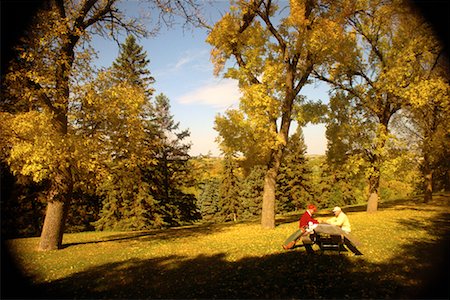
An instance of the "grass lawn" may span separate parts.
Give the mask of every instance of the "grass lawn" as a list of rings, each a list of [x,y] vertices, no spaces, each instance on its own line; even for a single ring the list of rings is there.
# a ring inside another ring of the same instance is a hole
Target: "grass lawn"
[[[302,246],[285,252],[281,246],[284,240],[297,229],[299,213],[277,218],[277,227],[273,230],[262,230],[258,222],[218,225],[203,225],[162,230],[134,232],[90,232],[64,235],[65,248],[57,251],[37,252],[38,238],[15,239],[6,241],[6,246],[25,279],[13,272],[11,260],[5,262],[2,250],[2,298],[200,298],[421,298],[449,298],[449,282],[448,263],[450,223],[450,194],[435,195],[433,202],[426,205],[411,199],[380,204],[378,213],[367,214],[364,207],[354,207],[344,208],[350,219],[354,236],[361,242],[360,250],[365,254],[357,257],[350,252],[339,253],[332,251],[308,255]],[[328,217],[331,213],[323,211],[318,213],[316,217]],[[19,288],[13,285],[20,279]]]

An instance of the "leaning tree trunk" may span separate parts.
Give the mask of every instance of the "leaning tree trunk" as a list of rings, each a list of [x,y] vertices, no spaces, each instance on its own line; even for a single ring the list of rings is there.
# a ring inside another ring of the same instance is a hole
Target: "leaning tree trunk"
[[[71,163],[63,159],[52,181],[50,190],[47,199],[47,208],[40,239],[39,250],[45,251],[59,249],[62,247],[62,242],[69,203],[72,196],[73,186]],[[75,57],[74,49],[78,40],[78,36],[70,36],[65,39],[66,43],[61,46],[61,61],[57,69],[56,80],[56,90],[59,90],[55,99],[56,103],[52,107],[54,114],[53,125],[55,129],[55,133],[63,140],[67,139],[69,122],[68,120],[69,104],[69,97],[70,91],[69,87],[70,73]],[[71,153],[71,149],[65,148],[64,153]],[[69,145],[64,146],[69,148]]]
[[[44,251],[61,249],[62,243],[65,226],[65,221],[67,214],[68,207],[65,201],[53,201],[48,203],[45,218],[40,240],[39,246],[39,250]]]
[[[60,249],[62,246],[63,237],[68,209],[68,205],[72,192],[72,179],[70,175],[70,170],[67,166],[53,181],[48,196],[48,200],[45,218],[39,244],[39,250],[43,251]]]

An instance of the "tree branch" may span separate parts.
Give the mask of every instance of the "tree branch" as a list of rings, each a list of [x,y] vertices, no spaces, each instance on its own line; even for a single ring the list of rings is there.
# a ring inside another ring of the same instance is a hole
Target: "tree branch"
[[[53,104],[52,101],[48,95],[43,91],[43,87],[38,83],[29,78],[27,78],[28,84],[35,88],[35,89],[39,91],[39,93],[37,93],[41,96],[39,97],[45,106],[47,106],[52,112],[57,113],[58,113],[58,111]]]

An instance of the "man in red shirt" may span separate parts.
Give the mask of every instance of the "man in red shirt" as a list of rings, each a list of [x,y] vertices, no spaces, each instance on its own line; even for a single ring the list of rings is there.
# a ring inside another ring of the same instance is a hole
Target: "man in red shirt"
[[[312,216],[317,209],[315,205],[309,204],[306,211],[301,217],[299,221],[299,229],[286,240],[283,245],[284,250],[291,249],[295,246],[297,240],[307,235],[307,231],[313,232],[312,231],[309,226],[320,223],[315,219]],[[311,240],[307,238],[304,242],[306,250],[309,252],[313,251],[310,244]]]
[[[309,224],[309,222],[312,222],[312,224],[319,224],[319,222],[311,216],[317,211],[317,207],[315,205],[311,204],[310,203],[307,207],[307,209],[305,212],[301,217],[299,221],[299,228],[305,230],[308,228]]]

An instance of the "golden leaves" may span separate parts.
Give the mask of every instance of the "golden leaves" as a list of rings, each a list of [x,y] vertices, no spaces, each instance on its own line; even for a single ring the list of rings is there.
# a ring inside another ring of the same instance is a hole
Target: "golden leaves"
[[[10,132],[9,144],[11,145],[10,155],[7,160],[10,165],[12,170],[17,174],[19,174],[32,177],[34,181],[39,182],[47,178],[60,168],[62,162],[67,161],[68,153],[64,150],[66,141],[58,135],[53,126],[53,117],[50,113],[33,111],[16,114],[9,120]]]

